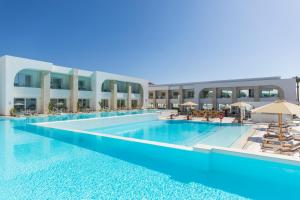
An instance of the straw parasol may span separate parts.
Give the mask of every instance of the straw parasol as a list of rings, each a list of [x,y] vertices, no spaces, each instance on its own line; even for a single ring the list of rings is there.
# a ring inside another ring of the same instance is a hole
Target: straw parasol
[[[243,120],[243,114],[242,110],[247,108],[252,107],[252,105],[245,102],[237,102],[232,104],[229,106],[234,107],[239,107],[240,111],[240,113],[241,123]]]
[[[190,102],[186,102],[180,105],[186,107],[187,107],[191,109],[192,109],[192,107],[199,105],[193,102],[188,101]]]
[[[257,113],[274,114],[278,114],[278,123],[280,130],[280,136],[284,136],[282,134],[282,115],[284,114],[291,115],[300,114],[300,106],[288,102],[284,100],[280,100],[276,101],[258,108],[252,110],[252,113]]]
[[[196,106],[199,105],[193,102],[186,102],[180,105],[190,107]]]

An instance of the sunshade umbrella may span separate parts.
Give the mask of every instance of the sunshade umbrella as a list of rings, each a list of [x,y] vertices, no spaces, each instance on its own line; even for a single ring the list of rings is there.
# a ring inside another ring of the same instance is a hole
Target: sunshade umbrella
[[[193,102],[186,102],[180,105],[185,106],[186,106],[193,107],[191,106],[195,106],[199,105]]]
[[[274,102],[252,110],[252,113],[257,113],[274,114],[278,114],[278,124],[280,128],[280,136],[283,136],[282,131],[282,115],[285,114],[289,115],[300,114],[300,106],[288,102],[284,100],[279,100]]]
[[[199,105],[193,102],[186,102],[180,105],[191,108],[194,106],[195,106]]]
[[[235,107],[239,107],[240,108],[240,112],[241,122],[243,119],[243,114],[242,110],[248,108],[246,107],[251,107],[251,105],[245,102],[237,102],[232,104],[229,106]]]

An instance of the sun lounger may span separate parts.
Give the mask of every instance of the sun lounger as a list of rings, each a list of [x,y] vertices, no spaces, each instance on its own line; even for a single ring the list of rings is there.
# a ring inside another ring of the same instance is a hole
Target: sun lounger
[[[294,153],[295,152],[300,150],[300,142],[293,144],[287,143],[289,144],[282,144],[280,148],[276,151],[283,154],[287,154],[289,155]]]

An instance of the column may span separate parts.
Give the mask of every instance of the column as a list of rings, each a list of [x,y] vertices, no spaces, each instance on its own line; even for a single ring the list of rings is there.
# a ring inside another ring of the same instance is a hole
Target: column
[[[183,87],[181,85],[179,88],[179,94],[180,96],[178,104],[179,102],[179,106],[180,105],[184,103],[183,91]]]
[[[156,90],[153,90],[153,100],[154,108],[158,108],[156,106]]]
[[[111,103],[110,108],[113,110],[117,110],[117,85],[116,81],[111,81]]]
[[[260,96],[260,87],[259,86],[255,86],[254,89],[254,100],[255,102],[259,102]]]
[[[234,87],[232,89],[232,102],[237,102],[237,94],[238,88]]]
[[[218,92],[217,88],[212,88],[213,93],[212,100],[212,104],[214,109],[217,110],[218,110],[217,105],[217,92]]]
[[[132,89],[130,83],[128,86],[128,94],[127,103],[127,107],[128,109],[132,109],[132,101],[131,103],[132,99],[131,100]]]
[[[78,71],[77,69],[73,69],[72,74],[70,80],[70,88],[71,92],[70,99],[70,111],[75,113],[76,111],[77,113],[78,96]]]
[[[165,93],[165,99],[166,105],[166,109],[169,109],[169,90],[166,90]]]
[[[48,114],[48,108],[50,101],[50,84],[51,80],[50,73],[49,71],[44,71],[46,72],[41,72],[41,102],[42,110],[41,110],[43,114]]]

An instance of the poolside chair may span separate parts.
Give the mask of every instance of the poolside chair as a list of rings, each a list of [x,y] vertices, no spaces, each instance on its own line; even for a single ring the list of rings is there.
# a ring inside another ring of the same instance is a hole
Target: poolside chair
[[[281,138],[279,138],[279,134],[277,133],[269,133],[271,132],[268,133],[264,135],[263,136],[263,141],[290,141],[294,139],[294,136],[290,134],[283,134],[283,137]]]
[[[194,110],[192,110],[192,116],[194,117],[198,117],[198,111]]]
[[[276,152],[278,152],[282,154],[285,154],[290,155],[300,150],[300,142],[296,142],[298,143],[283,143],[281,146]]]

